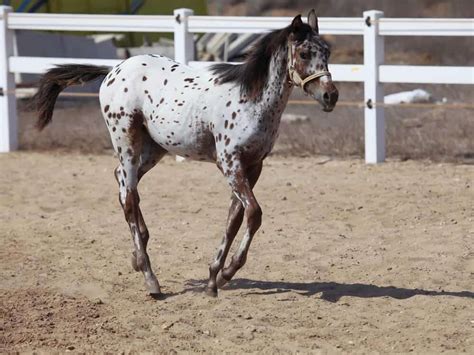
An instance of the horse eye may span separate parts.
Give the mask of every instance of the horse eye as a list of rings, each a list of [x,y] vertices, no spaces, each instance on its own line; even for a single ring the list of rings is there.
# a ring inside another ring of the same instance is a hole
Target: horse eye
[[[309,59],[310,57],[310,53],[306,52],[300,52],[300,54],[299,54],[301,59]]]

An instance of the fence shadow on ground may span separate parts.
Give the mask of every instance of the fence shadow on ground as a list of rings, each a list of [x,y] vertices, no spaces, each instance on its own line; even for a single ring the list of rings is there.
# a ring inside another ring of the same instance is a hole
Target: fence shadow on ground
[[[304,296],[313,296],[320,293],[322,299],[331,302],[338,302],[340,298],[346,296],[364,298],[389,297],[397,299],[406,299],[417,295],[432,296],[448,296],[469,298],[474,299],[474,292],[468,291],[460,291],[456,292],[443,290],[439,291],[419,289],[400,288],[393,286],[377,286],[373,284],[325,282],[297,282],[275,281],[267,281],[253,280],[241,278],[233,280],[223,288],[229,290],[252,290],[247,294],[260,295],[267,295],[291,292],[295,292]],[[207,283],[207,280],[190,280],[186,283],[187,287],[184,292],[195,291],[203,291]]]

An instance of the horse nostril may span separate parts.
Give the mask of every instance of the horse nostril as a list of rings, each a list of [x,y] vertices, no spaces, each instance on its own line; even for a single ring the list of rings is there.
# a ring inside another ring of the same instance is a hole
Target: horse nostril
[[[330,101],[330,96],[326,91],[323,95],[323,101],[328,104]]]
[[[331,103],[335,104],[337,102],[338,98],[338,91],[335,91],[331,93],[330,98]]]

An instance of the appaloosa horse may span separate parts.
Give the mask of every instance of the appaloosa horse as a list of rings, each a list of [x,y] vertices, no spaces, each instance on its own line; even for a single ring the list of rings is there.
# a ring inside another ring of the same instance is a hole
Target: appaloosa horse
[[[320,103],[324,111],[332,111],[338,99],[338,92],[333,83],[328,69],[329,47],[319,36],[316,13],[312,10],[308,16],[308,24],[302,22],[301,15],[296,16],[288,27],[268,33],[250,51],[245,62],[239,65],[218,64],[206,69],[196,70],[160,55],[143,55],[130,58],[112,68],[84,65],[64,65],[51,69],[42,77],[36,99],[39,113],[38,126],[42,130],[51,120],[55,102],[60,92],[66,87],[105,77],[100,89],[100,101],[103,114],[115,150],[120,160],[114,174],[120,187],[119,200],[130,228],[135,248],[132,259],[133,269],[143,272],[148,292],[153,295],[160,294],[160,286],[154,273],[146,250],[149,234],[139,207],[139,197],[137,186],[141,178],[168,152],[191,159],[215,163],[230,185],[232,193],[226,231],[214,261],[209,266],[208,295],[217,296],[217,289],[226,284],[245,263],[252,239],[261,224],[262,211],[252,191],[261,173],[262,162],[271,151],[277,136],[281,116],[293,87],[298,86]],[[245,235],[228,266],[224,267],[231,244],[241,225],[245,213],[247,224]]]

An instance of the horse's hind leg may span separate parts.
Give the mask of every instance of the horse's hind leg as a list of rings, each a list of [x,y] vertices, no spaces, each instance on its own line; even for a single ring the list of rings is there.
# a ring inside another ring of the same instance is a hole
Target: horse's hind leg
[[[160,287],[158,281],[152,270],[151,265],[146,249],[149,237],[149,234],[139,206],[139,196],[137,188],[138,183],[145,173],[149,170],[166,154],[166,150],[157,145],[151,138],[143,126],[138,126],[134,131],[123,137],[121,141],[122,146],[117,146],[117,151],[120,156],[120,164],[115,173],[120,189],[119,199],[124,211],[125,217],[131,231],[135,249],[132,258],[132,265],[136,271],[141,271],[144,275],[147,288],[150,294],[160,294]],[[127,137],[132,138],[131,142],[126,140]]]
[[[217,296],[217,288],[223,286],[222,277],[217,278],[219,273],[222,269],[233,241],[242,223],[244,214],[244,207],[239,199],[234,192],[232,196],[227,223],[226,231],[214,261],[210,264],[209,269],[210,275],[206,291],[207,294],[211,296]],[[254,187],[260,175],[262,167],[261,163],[249,170],[245,179],[247,180],[251,191]],[[221,280],[221,284],[219,284],[217,280]]]

